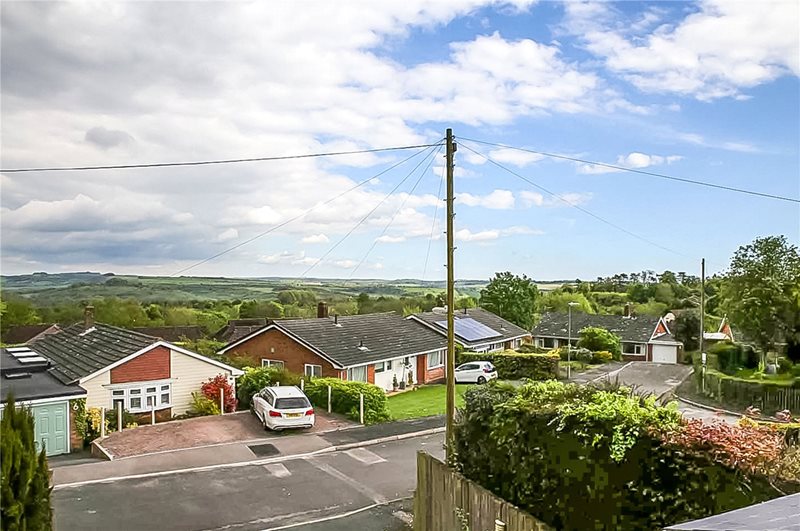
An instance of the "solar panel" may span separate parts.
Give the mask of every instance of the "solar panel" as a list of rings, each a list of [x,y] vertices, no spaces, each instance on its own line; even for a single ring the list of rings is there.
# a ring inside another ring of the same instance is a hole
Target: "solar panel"
[[[485,339],[502,336],[502,334],[472,318],[459,318],[454,321],[455,325],[454,334],[464,340],[469,342]],[[446,330],[447,328],[447,320],[443,321],[437,321],[435,324]]]

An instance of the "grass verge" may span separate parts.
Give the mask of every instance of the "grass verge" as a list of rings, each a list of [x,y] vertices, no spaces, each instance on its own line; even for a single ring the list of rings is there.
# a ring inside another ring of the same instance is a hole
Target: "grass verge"
[[[414,390],[387,397],[387,406],[391,417],[395,420],[399,420],[444,414],[446,406],[446,385],[441,384],[422,386]],[[470,385],[456,385],[456,407],[462,407],[464,403],[463,395]]]

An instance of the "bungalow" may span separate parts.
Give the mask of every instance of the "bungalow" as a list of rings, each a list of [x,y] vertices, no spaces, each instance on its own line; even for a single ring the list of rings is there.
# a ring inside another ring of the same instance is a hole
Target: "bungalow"
[[[734,336],[730,325],[727,320],[727,317],[724,317],[720,324],[717,332],[704,332],[703,337],[704,341],[709,344],[724,341],[734,341]]]
[[[683,344],[673,338],[664,318],[647,316],[629,317],[614,315],[594,315],[578,312],[572,312],[571,335],[573,345],[577,343],[580,330],[587,327],[597,327],[607,329],[621,338],[622,358],[628,361],[650,361],[662,363],[678,363]],[[545,348],[555,348],[567,344],[569,335],[569,317],[567,313],[545,313],[540,321],[534,328],[532,334],[536,345]]]
[[[233,383],[235,377],[244,373],[240,370],[157,338],[125,329],[94,322],[91,308],[87,308],[85,322],[67,327],[57,334],[47,335],[28,345],[29,351],[51,362],[50,374],[63,385],[71,386],[78,385],[86,392],[86,408],[98,407],[115,408],[120,404],[133,414],[148,414],[154,409],[158,420],[164,420],[188,412],[192,403],[192,393],[198,391],[201,385],[210,378],[223,374]]]
[[[74,410],[78,408],[77,401],[87,396],[86,391],[76,384],[64,384],[52,374],[52,363],[25,347],[0,348],[0,392],[4,401],[9,393],[13,394],[16,404],[30,408],[34,418],[34,430],[35,440],[40,449],[44,447],[48,456],[63,454],[82,447],[82,439],[76,426]],[[1,404],[0,411],[5,408],[5,404]]]
[[[404,318],[393,312],[346,316],[326,316],[326,307],[320,304],[320,318],[275,320],[243,337],[230,343],[218,352],[222,355],[249,358],[253,366],[278,366],[310,378],[322,376],[373,383],[386,390],[392,390],[394,380],[419,383],[429,383],[443,379],[446,350],[446,341],[441,335]]]
[[[39,338],[47,334],[57,333],[61,330],[58,324],[46,323],[48,324],[20,325],[12,326],[4,333],[0,339],[5,345],[21,345]]]
[[[454,341],[466,350],[477,352],[492,352],[518,348],[523,343],[529,343],[531,339],[530,332],[484,309],[478,308],[459,310],[454,316]],[[408,318],[442,335],[447,336],[447,322],[444,308],[438,308],[431,312],[418,313],[410,316]]]

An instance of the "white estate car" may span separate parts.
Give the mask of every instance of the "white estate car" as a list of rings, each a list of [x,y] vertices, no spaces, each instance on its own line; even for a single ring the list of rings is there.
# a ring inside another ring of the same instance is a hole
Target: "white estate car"
[[[307,396],[298,388],[294,386],[279,386],[277,387],[266,387],[253,396],[252,407],[254,413],[264,425],[265,429],[280,430],[288,428],[304,427],[308,428],[313,427],[315,420],[314,410]]]
[[[455,368],[455,381],[458,383],[474,383],[483,384],[498,377],[495,367],[489,361],[478,361],[465,363]]]

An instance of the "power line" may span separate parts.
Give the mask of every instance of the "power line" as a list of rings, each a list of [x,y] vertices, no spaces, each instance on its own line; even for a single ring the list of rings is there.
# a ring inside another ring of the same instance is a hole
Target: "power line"
[[[383,229],[379,236],[372,242],[372,244],[356,266],[351,272],[348,280],[352,279],[356,272],[358,270],[368,257],[377,244],[379,238],[383,236],[387,231],[405,205],[408,199],[414,192],[422,180],[438,154],[441,153],[441,148],[434,153],[434,155],[430,159],[418,178],[390,219]]]
[[[669,175],[600,162],[591,161],[574,157],[550,153],[514,146],[466,138],[460,139],[473,142],[480,144],[525,152],[557,159],[565,160],[598,166],[616,170],[645,175],[673,181],[719,189],[773,199],[791,202],[800,203],[800,199],[733,187],[691,179],[672,176]]]
[[[441,146],[441,144],[436,144],[429,148],[431,153],[427,153],[425,157],[388,193],[382,198],[380,202],[376,205],[364,216],[341,238],[320,257],[304,271],[300,278],[306,278],[307,274],[323,260],[356,230],[360,226],[406,181],[427,158],[434,151],[433,147]]]
[[[443,165],[436,197],[437,197],[437,201],[433,217],[431,228],[431,232],[429,237],[425,260],[424,264],[422,280],[425,280],[433,236],[435,229],[438,213],[440,201],[442,200],[442,189],[445,178],[445,173],[448,166]]]
[[[542,186],[499,163],[486,155],[475,150],[462,142],[461,145],[470,151],[480,156],[491,163],[533,186],[539,189],[570,206],[585,213],[590,216],[637,239],[671,253],[690,258],[692,257],[664,246],[658,243],[648,239],[608,220],[570,201]],[[468,139],[460,138],[463,141]]]
[[[384,174],[416,157],[431,148],[426,148],[420,150],[374,175],[358,183],[354,186],[329,199],[322,203],[317,204],[300,214],[266,230],[233,246],[184,268],[169,276],[176,276],[224,255],[283,227],[294,221],[300,219],[320,207],[328,204]],[[442,146],[439,143],[432,146]]]
[[[299,159],[384,152],[390,151],[427,148],[442,144],[420,144],[413,145],[378,148],[359,150],[317,153],[298,155],[276,156],[265,157],[195,161],[118,165],[92,166],[60,167],[25,168],[0,169],[1,173],[45,172],[62,171],[79,171],[102,170],[131,169],[191,166],[216,165],[239,163]]]

